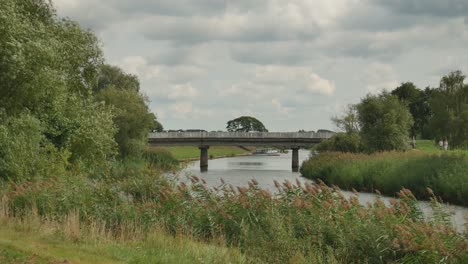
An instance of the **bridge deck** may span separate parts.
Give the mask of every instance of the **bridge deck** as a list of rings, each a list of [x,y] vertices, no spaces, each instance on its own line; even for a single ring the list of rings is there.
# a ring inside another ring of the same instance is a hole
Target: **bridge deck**
[[[334,133],[326,132],[321,132],[319,133],[313,132],[238,132],[163,132],[159,133],[149,133],[148,142],[153,145],[185,145],[208,146],[222,145],[226,146],[231,145],[240,146],[238,145],[251,146],[269,146],[292,147],[313,145],[331,137]]]

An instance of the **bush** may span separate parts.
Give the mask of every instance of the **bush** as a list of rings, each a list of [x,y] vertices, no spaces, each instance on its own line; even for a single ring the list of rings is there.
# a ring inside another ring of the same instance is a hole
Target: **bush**
[[[27,114],[20,115],[19,117],[6,117],[0,114],[0,178],[17,181],[31,180],[40,177],[47,177],[64,174],[67,165],[68,151],[59,151],[51,144],[46,141],[42,133],[43,128],[39,120]]]
[[[145,160],[149,162],[152,166],[166,170],[176,168],[179,164],[178,160],[168,151],[169,150],[154,148],[146,148],[144,156]]]
[[[323,141],[317,145],[316,145],[314,149],[321,152],[327,151],[338,152],[352,152],[354,153],[362,151],[361,140],[359,134],[355,133],[337,133],[328,140]]]

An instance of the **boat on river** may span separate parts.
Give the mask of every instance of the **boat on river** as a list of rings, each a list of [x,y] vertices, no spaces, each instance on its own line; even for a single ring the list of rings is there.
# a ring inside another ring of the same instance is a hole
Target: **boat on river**
[[[259,156],[280,156],[280,152],[278,150],[274,149],[257,149],[254,153],[254,155]]]

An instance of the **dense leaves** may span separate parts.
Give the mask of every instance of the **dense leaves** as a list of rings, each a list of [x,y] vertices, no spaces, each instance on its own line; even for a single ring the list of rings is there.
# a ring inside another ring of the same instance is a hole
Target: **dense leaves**
[[[361,136],[364,148],[368,151],[403,150],[408,147],[409,135],[410,128],[413,122],[412,117],[406,106],[399,101],[396,97],[384,92],[377,96],[369,95],[365,98],[356,106],[359,114],[359,121],[361,128]]]
[[[249,132],[253,131],[258,132],[268,132],[268,131],[265,127],[262,122],[261,122],[257,119],[253,117],[247,116],[243,116],[229,121],[228,120],[226,129],[230,132]]]
[[[147,139],[148,132],[155,127],[155,115],[149,111],[144,97],[134,90],[120,89],[110,87],[103,90],[98,94],[98,100],[103,100],[108,105],[113,106],[114,110],[114,122],[117,126],[118,130],[115,136],[115,140],[118,144],[121,156],[124,157],[141,155]]]
[[[47,167],[54,168],[54,158],[46,158],[48,154],[56,153],[65,158],[65,162],[88,171],[104,172],[109,162],[113,160],[119,149],[122,158],[133,152],[141,155],[142,147],[146,141],[146,133],[157,127],[155,116],[149,111],[146,100],[139,92],[139,83],[136,76],[126,74],[119,68],[103,64],[102,52],[97,38],[92,31],[81,28],[79,24],[70,20],[58,18],[49,1],[41,0],[1,0],[0,5],[0,103],[2,135],[2,160],[0,166],[1,176],[17,179],[31,178],[40,174],[37,164],[41,162]],[[24,162],[24,172],[17,169],[18,162]]]
[[[466,77],[459,70],[441,78],[440,87],[434,90],[430,100],[430,104],[433,114],[433,115],[430,121],[430,127],[437,139],[448,139],[451,146],[468,149],[468,84],[463,83]]]

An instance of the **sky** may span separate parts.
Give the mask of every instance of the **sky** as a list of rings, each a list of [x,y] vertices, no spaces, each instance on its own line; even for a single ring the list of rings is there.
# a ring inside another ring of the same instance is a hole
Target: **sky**
[[[188,129],[225,130],[227,121],[245,115],[257,117],[270,131],[288,131],[328,129],[336,130],[329,118],[343,112],[346,105],[357,103],[368,94],[396,88],[402,82],[411,81],[421,88],[438,86],[441,76],[455,70],[461,70],[468,75],[468,0],[229,0],[53,0],[58,15],[78,21],[82,26],[94,30],[101,42],[107,62],[139,77],[142,92],[150,99],[150,107],[166,129]]]

